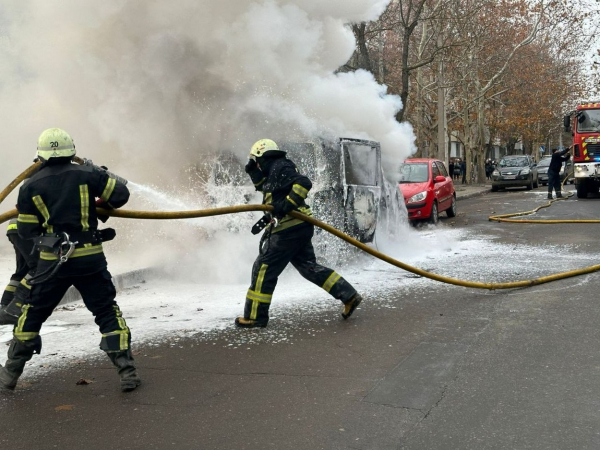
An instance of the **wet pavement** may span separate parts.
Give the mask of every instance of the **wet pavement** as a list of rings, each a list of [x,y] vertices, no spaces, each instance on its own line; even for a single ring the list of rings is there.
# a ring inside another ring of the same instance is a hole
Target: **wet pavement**
[[[267,330],[237,330],[232,327],[212,333],[135,348],[136,356],[144,384],[134,393],[120,394],[116,374],[107,361],[81,360],[64,370],[50,372],[0,397],[1,443],[12,449],[103,449],[108,448],[155,449],[429,449],[600,449],[597,411],[600,405],[596,381],[600,373],[600,356],[598,352],[600,313],[597,300],[598,273],[530,288],[491,292],[433,283],[404,292],[382,291],[375,302],[367,299],[348,322],[332,311],[313,313],[292,310],[273,321]],[[560,243],[575,254],[600,255],[595,225],[520,226],[487,222],[487,211],[502,213],[526,210],[543,201],[543,192],[510,191],[485,194],[489,186],[456,186],[460,205],[458,218],[441,220],[441,226],[466,226],[481,234],[500,235],[504,243],[532,245],[532,256],[522,264],[535,263],[535,246]],[[539,213],[546,216],[600,216],[600,202],[569,199]],[[285,334],[290,328],[295,331],[286,342],[272,343],[260,338],[270,332]],[[560,251],[557,247],[557,271],[561,270]],[[231,347],[231,342],[251,342]]]

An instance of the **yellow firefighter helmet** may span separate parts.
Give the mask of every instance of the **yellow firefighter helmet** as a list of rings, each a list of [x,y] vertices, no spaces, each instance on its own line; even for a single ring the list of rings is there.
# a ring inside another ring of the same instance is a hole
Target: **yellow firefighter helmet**
[[[280,152],[285,155],[285,151],[280,150],[277,144],[273,140],[267,139],[262,139],[253,144],[250,153],[250,157],[258,158],[263,156],[269,152]]]
[[[73,140],[69,134],[60,128],[51,128],[42,132],[38,140],[37,155],[41,160],[46,161],[52,158],[72,157],[76,155],[75,145]]]

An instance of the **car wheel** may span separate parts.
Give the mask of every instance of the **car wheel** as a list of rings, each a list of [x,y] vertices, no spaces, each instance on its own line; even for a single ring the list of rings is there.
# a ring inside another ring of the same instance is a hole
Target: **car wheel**
[[[431,214],[429,220],[431,224],[437,224],[439,220],[439,215],[437,203],[438,202],[434,201],[432,207]]]
[[[449,218],[452,218],[456,216],[456,198],[453,194],[452,201],[450,208],[446,210],[446,213]]]
[[[532,190],[533,188],[534,183],[533,182],[533,176],[526,187],[527,190]]]
[[[498,186],[494,185],[492,185],[491,190],[493,192],[497,192],[498,190]]]

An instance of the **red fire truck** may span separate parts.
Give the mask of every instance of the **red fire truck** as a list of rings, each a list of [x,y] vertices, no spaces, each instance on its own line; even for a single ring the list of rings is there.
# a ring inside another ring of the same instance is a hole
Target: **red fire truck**
[[[585,103],[578,105],[574,111],[564,117],[564,126],[566,132],[571,132],[573,139],[572,153],[574,166],[574,176],[578,198],[587,198],[588,193],[598,193],[600,189],[600,102],[593,103]]]

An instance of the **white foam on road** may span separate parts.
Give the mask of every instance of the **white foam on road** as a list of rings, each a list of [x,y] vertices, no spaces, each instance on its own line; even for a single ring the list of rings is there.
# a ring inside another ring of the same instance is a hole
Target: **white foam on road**
[[[447,276],[466,280],[492,282],[528,279],[556,272],[555,255],[561,252],[561,270],[569,270],[593,264],[597,260],[598,254],[573,253],[565,246],[532,247],[518,244],[507,244],[496,238],[481,237],[464,230],[441,227],[412,231],[403,242],[394,245],[379,243],[379,249],[411,265]],[[216,284],[200,281],[192,275],[185,277],[149,280],[119,294],[117,300],[132,331],[134,346],[148,346],[170,343],[175,346],[185,337],[205,337],[216,331],[234,327],[233,318],[242,314],[248,283]],[[75,361],[105,356],[98,348],[100,336],[91,314],[78,302],[58,308],[42,328],[43,353],[35,356],[26,369],[25,377],[32,377],[42,372],[65,366]],[[365,301],[357,313],[368,314],[369,308],[382,307],[395,308],[406,292],[422,289],[465,289],[419,277],[366,255],[360,255],[351,266],[335,268],[363,294]],[[283,274],[274,295],[271,310],[272,325],[293,313],[310,315],[316,312],[331,312],[331,320],[340,320],[341,304],[322,290],[301,277],[291,268]],[[276,343],[289,342],[292,333],[286,321],[286,326],[270,326],[264,330],[242,330],[229,335],[233,349],[255,343]],[[10,327],[4,325],[0,330],[0,342],[8,343],[12,336]],[[11,267],[7,259],[3,259],[2,273],[9,273]],[[315,332],[310,330],[299,330],[296,324],[295,332]],[[480,291],[482,295],[489,295],[489,291]],[[249,281],[251,267],[247,267]]]

